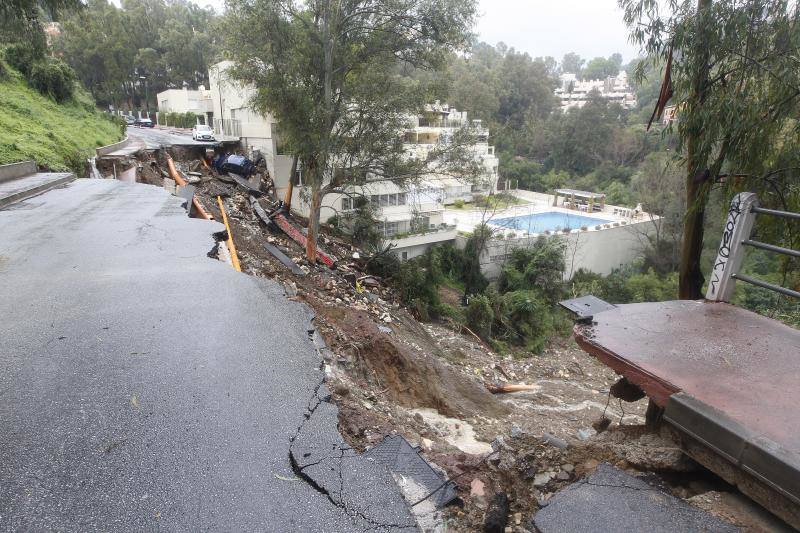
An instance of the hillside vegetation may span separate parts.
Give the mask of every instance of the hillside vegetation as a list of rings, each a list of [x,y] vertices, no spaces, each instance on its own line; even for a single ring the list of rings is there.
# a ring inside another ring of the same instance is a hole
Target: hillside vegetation
[[[121,138],[122,130],[118,124],[97,110],[90,96],[80,88],[76,88],[73,98],[60,104],[41,94],[29,86],[22,75],[6,66],[0,78],[0,138],[0,164],[34,159],[41,168],[53,170],[70,170],[82,176],[84,172],[86,159],[92,155],[96,147],[113,143]]]

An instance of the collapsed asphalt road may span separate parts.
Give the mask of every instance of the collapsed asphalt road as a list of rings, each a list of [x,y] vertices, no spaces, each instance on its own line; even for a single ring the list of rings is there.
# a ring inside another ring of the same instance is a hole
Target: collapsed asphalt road
[[[311,316],[306,306],[287,300],[277,284],[235,272],[228,265],[207,257],[214,244],[211,233],[223,230],[221,224],[187,218],[177,198],[156,187],[105,180],[81,180],[0,211],[0,446],[0,530],[120,530],[349,531],[416,529],[391,476],[345,446],[336,428],[337,416],[324,388],[320,357],[309,334]]]

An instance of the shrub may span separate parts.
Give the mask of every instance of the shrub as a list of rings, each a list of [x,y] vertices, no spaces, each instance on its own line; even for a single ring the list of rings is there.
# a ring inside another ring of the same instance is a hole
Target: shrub
[[[484,339],[490,339],[492,331],[492,325],[495,319],[494,312],[490,301],[488,297],[484,295],[476,295],[471,298],[466,313],[467,326],[479,336]]]
[[[57,102],[63,102],[72,98],[74,92],[75,74],[72,68],[62,61],[58,59],[47,58],[41,61],[35,62],[30,71],[29,82],[32,87],[42,94],[50,97]]]
[[[14,43],[7,46],[4,53],[7,63],[13,68],[21,73],[28,79],[34,64],[42,59],[35,48],[23,43]]]
[[[545,346],[554,329],[553,324],[553,317],[549,306],[536,291],[514,291],[502,295],[500,300],[498,317],[501,324],[505,329],[505,337],[511,342],[518,345],[524,345],[528,349],[534,352],[540,352]]]
[[[165,125],[170,127],[183,128],[193,128],[197,123],[197,115],[192,112],[180,113],[172,112],[164,113]]]
[[[602,225],[598,225],[600,224],[597,225],[593,228],[596,230],[600,230],[602,227]]]
[[[501,272],[498,282],[498,289],[501,293],[532,290],[540,292],[548,303],[556,304],[561,298],[564,289],[563,276],[565,269],[564,251],[566,245],[559,239],[546,239],[540,236],[530,248],[518,248],[513,250],[510,259]]]
[[[585,232],[586,231],[588,231],[588,227],[584,225],[580,229]]]
[[[569,234],[571,231],[571,229],[569,228],[564,228],[560,231],[565,234]]]
[[[464,200],[460,199],[458,199],[454,201],[454,207],[460,209],[464,208],[465,204]]]

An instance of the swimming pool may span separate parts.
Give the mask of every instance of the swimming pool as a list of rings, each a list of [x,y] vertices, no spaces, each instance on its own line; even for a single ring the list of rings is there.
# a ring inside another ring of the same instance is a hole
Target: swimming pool
[[[613,222],[611,220],[576,214],[553,211],[549,211],[525,215],[497,219],[489,222],[490,225],[532,233],[541,233],[548,230],[553,231],[559,230],[567,228],[572,229],[578,229],[585,226],[590,228],[596,225]]]

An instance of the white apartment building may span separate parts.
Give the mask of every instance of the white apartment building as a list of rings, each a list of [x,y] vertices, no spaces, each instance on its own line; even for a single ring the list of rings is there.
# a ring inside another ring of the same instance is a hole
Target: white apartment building
[[[377,180],[361,186],[353,187],[345,194],[329,194],[322,199],[321,220],[325,221],[334,216],[348,213],[356,207],[355,198],[362,197],[369,200],[379,213],[380,230],[402,259],[409,259],[423,253],[432,245],[455,240],[456,232],[455,226],[448,226],[444,220],[445,205],[450,205],[459,200],[472,201],[477,194],[494,194],[497,190],[499,160],[495,155],[493,146],[488,145],[488,129],[484,128],[479,120],[469,121],[466,112],[461,112],[447,105],[438,102],[426,106],[422,115],[410,116],[404,136],[404,149],[413,158],[425,158],[437,147],[450,141],[460,128],[470,127],[476,137],[476,142],[470,148],[478,162],[483,165],[485,172],[476,184],[466,183],[456,178],[436,174],[435,169],[418,184],[402,188],[390,180]],[[308,193],[299,188],[294,190],[293,205],[304,217],[310,212]]]
[[[157,94],[158,109],[159,113],[183,113],[192,112],[203,118],[198,118],[198,123],[202,123],[211,124],[213,117],[213,110],[211,96],[211,92],[201,85],[197,90],[191,90],[186,87],[179,89],[168,89]]]
[[[587,103],[590,91],[595,90],[604,98],[612,103],[616,103],[627,109],[633,109],[637,104],[636,94],[629,85],[627,75],[623,70],[615,77],[609,77],[603,80],[577,80],[575,74],[565,73],[560,76],[561,85],[553,91],[560,101],[560,108],[564,112],[573,107],[581,108]]]
[[[448,206],[458,200],[471,201],[475,194],[494,194],[497,190],[499,160],[495,154],[494,147],[488,144],[489,130],[483,127],[480,120],[469,121],[467,113],[438,102],[426,106],[423,114],[409,118],[409,126],[405,133],[404,148],[412,157],[425,158],[435,147],[448,143],[460,128],[471,128],[476,138],[476,143],[470,148],[476,160],[483,165],[485,171],[479,182],[473,185],[451,177],[433,174],[429,179],[438,181],[444,189],[443,203]]]

